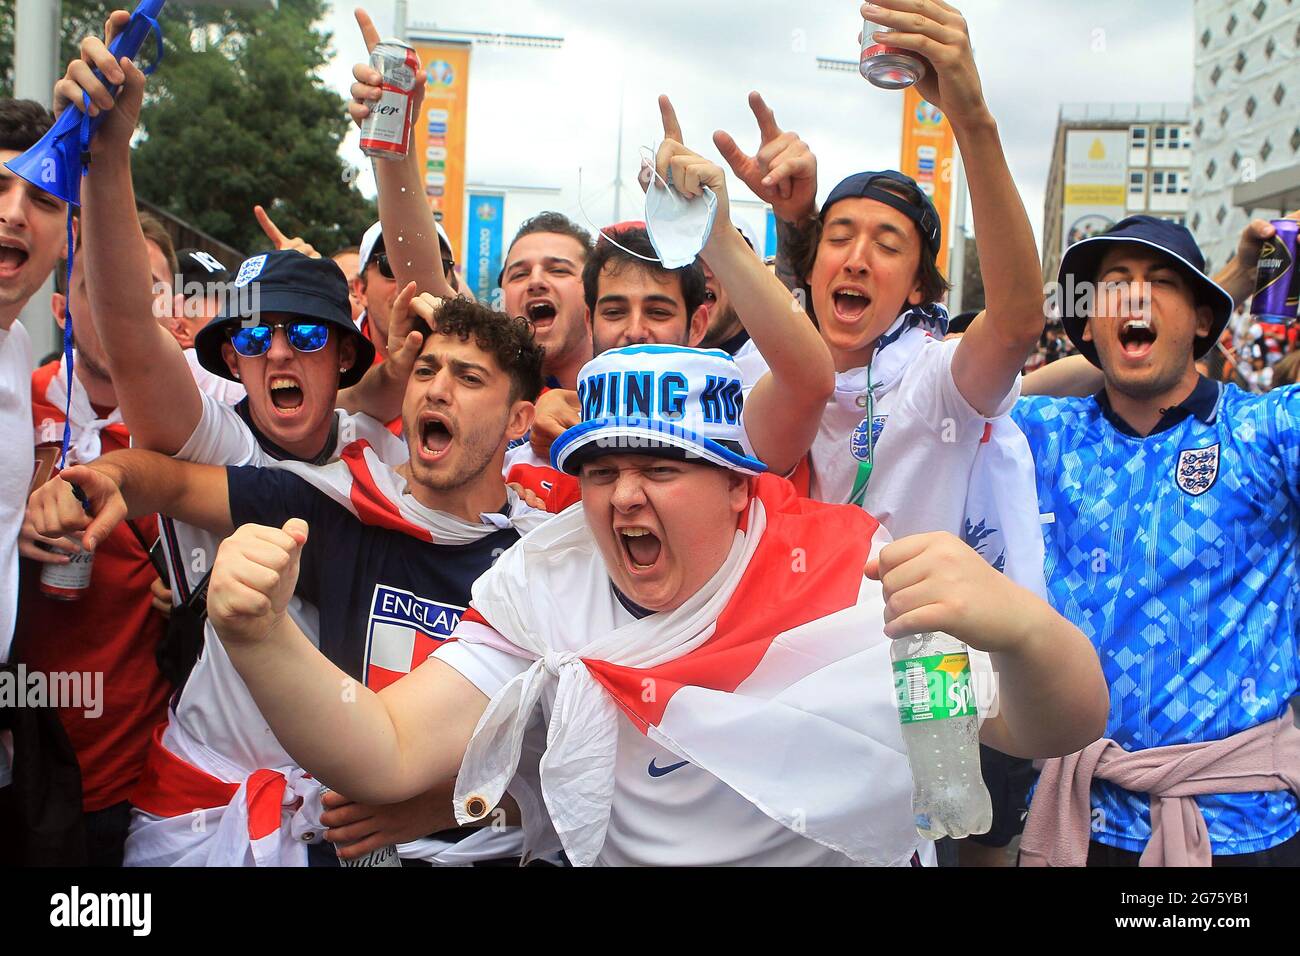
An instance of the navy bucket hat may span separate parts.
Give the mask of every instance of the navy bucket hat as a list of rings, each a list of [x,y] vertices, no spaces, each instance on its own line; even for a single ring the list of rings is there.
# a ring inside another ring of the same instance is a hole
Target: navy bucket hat
[[[237,268],[223,310],[195,336],[195,347],[199,363],[213,374],[233,380],[222,354],[222,345],[228,339],[229,327],[259,318],[262,313],[285,313],[326,323],[336,335],[350,335],[355,344],[356,359],[350,368],[340,374],[339,387],[346,388],[357,383],[374,362],[375,350],[370,340],[359,332],[352,321],[347,282],[340,268],[332,260],[308,257],[295,250],[282,250],[256,255],[246,260]]]
[[[1200,359],[1212,349],[1230,320],[1234,307],[1232,296],[1206,275],[1204,258],[1189,230],[1185,226],[1146,215],[1136,215],[1124,219],[1102,234],[1082,240],[1065,251],[1058,274],[1058,282],[1063,289],[1071,290],[1096,281],[1101,263],[1106,253],[1118,243],[1130,243],[1147,246],[1167,255],[1191,284],[1197,303],[1212,308],[1214,321],[1209,335],[1197,338],[1193,357]],[[1074,347],[1093,364],[1101,367],[1094,344],[1082,338],[1088,317],[1078,307],[1078,296],[1072,293],[1062,301],[1062,324]]]

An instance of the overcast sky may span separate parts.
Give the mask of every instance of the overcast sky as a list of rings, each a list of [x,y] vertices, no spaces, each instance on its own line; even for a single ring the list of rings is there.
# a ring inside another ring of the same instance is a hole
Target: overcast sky
[[[655,146],[661,135],[655,96],[667,92],[676,106],[688,145],[720,162],[710,138],[714,129],[726,129],[751,153],[759,138],[745,99],[751,88],[763,93],[784,128],[796,130],[818,155],[820,197],[849,172],[898,166],[901,95],[874,89],[856,74],[817,70],[817,56],[855,60],[860,19],[856,0],[655,0],[477,0],[472,4],[408,0],[408,19],[412,25],[564,37],[560,50],[476,46],[472,52],[467,166],[469,182],[559,188],[556,207],[581,221],[577,184],[582,167],[582,203],[590,217],[602,225],[612,218],[620,92],[624,103],[623,163],[625,219],[636,213],[637,146]],[[1042,230],[1043,200],[1058,108],[1073,102],[1187,102],[1191,96],[1194,40],[1192,0],[969,0],[959,4],[969,23],[984,88],[1036,234]],[[366,57],[350,4],[336,2],[324,26],[333,32],[336,56],[323,78],[346,96],[352,64]],[[368,9],[384,36],[393,32],[394,0],[372,0]],[[373,184],[353,134],[346,148],[347,158],[362,168],[361,187],[372,194]],[[728,185],[735,199],[755,198],[732,176]]]

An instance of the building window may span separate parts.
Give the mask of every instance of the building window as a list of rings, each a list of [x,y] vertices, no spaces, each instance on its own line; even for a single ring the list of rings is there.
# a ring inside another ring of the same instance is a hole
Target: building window
[[[1212,158],[1207,165],[1205,169],[1206,176],[1208,180],[1213,180],[1214,177],[1217,171],[1217,162]]]
[[[1266,57],[1271,59],[1276,51],[1277,46],[1274,38],[1270,37],[1267,42],[1265,49]]]
[[[1248,117],[1252,117],[1256,111],[1257,107],[1257,100],[1252,96],[1248,98],[1248,99],[1245,105],[1245,112]]]
[[[1273,150],[1273,148],[1270,141],[1266,139],[1260,150],[1261,159],[1267,162]]]
[[[1285,86],[1280,82],[1272,95],[1276,105],[1280,106],[1285,98],[1287,92]]]
[[[1194,129],[1197,137],[1203,136],[1205,125],[1204,118],[1199,118]]]
[[[1202,34],[1200,38],[1200,43],[1203,48],[1207,48],[1212,39],[1212,35],[1209,29],[1206,29]]]
[[[1153,195],[1163,194],[1165,190],[1164,187],[1166,174],[1162,171],[1156,171],[1152,173],[1152,184],[1151,191]]]
[[[1168,131],[1168,148],[1172,149],[1176,149],[1180,147],[1180,138],[1182,131],[1182,127],[1170,127]]]
[[[1290,140],[1290,144],[1294,152],[1300,151],[1300,126],[1296,127]]]
[[[1212,84],[1217,85],[1223,74],[1222,65],[1216,64],[1214,68],[1210,73],[1210,77]]]
[[[1145,192],[1145,182],[1146,176],[1145,171],[1134,171],[1130,173],[1129,195],[1142,196]]]
[[[1226,34],[1230,36],[1235,30],[1238,23],[1237,17],[1233,14],[1229,18],[1226,24],[1225,29]]]
[[[1247,64],[1248,59],[1244,51],[1240,51],[1234,62],[1234,68],[1236,72],[1241,73]]]
[[[1147,144],[1147,136],[1148,128],[1144,126],[1136,126],[1131,129],[1131,140],[1130,142],[1131,148],[1136,149],[1146,148]]]
[[[1230,115],[1228,108],[1226,106],[1221,109],[1218,119],[1220,123],[1221,127],[1225,125]]]
[[[1166,145],[1167,128],[1163,126],[1157,126],[1154,130],[1154,149],[1164,149]]]
[[[1267,5],[1264,0],[1260,0],[1256,5],[1252,11],[1252,14],[1256,20],[1261,20],[1267,11]]]

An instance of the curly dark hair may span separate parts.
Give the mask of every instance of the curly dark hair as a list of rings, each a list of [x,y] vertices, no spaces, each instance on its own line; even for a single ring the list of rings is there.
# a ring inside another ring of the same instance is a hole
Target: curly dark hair
[[[678,276],[689,328],[690,319],[705,300],[706,280],[698,258],[689,265],[667,271],[659,263],[638,258],[633,252],[651,259],[658,259],[644,224],[634,224],[607,228],[606,232],[613,236],[618,245],[603,236],[597,242],[583,269],[584,294],[587,306],[594,317],[597,302],[599,277],[607,264],[612,264],[611,274],[618,274],[623,268],[638,268],[651,275],[665,274]]]
[[[0,149],[23,152],[40,140],[53,124],[54,120],[53,114],[38,102],[26,99],[0,98]]]
[[[544,382],[542,372],[544,350],[534,342],[531,323],[522,318],[513,318],[467,299],[455,298],[445,302],[435,316],[436,328],[432,329],[417,316],[413,327],[427,337],[434,332],[458,336],[462,342],[468,342],[472,336],[477,347],[493,356],[499,367],[511,377],[510,401],[535,401],[542,390]]]
[[[789,241],[786,255],[804,295],[805,312],[817,323],[811,287],[809,280],[816,258],[823,229],[823,217],[819,216],[806,228],[797,229]],[[934,254],[923,241],[916,275],[923,297],[923,304],[940,301],[950,288],[950,284],[940,271]],[[921,194],[901,183],[889,182],[877,182],[877,186],[895,194],[915,205],[921,204]]]

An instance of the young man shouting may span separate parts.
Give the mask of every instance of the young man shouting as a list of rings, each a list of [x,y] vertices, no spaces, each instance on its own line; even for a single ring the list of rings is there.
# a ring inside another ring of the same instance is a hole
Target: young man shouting
[[[1233,312],[1233,295],[1205,275],[1203,256],[1185,227],[1139,215],[1070,248],[1062,259],[1060,282],[1086,296],[1063,304],[1063,325],[1076,348],[1104,374],[1104,389],[1090,398],[1025,397],[1012,412],[1033,446],[1047,554],[1046,573],[1052,605],[1078,623],[1098,651],[1111,693],[1105,738],[1066,759],[1048,761],[1033,798],[1021,851],[1024,862],[1044,865],[1300,865],[1300,734],[1288,702],[1300,691],[1297,540],[1300,535],[1300,390],[1293,386],[1257,396],[1200,376],[1194,362],[1212,350]],[[1238,258],[1252,264],[1272,227],[1254,222],[1243,236]],[[1238,294],[1250,292],[1248,268],[1225,276]]]

